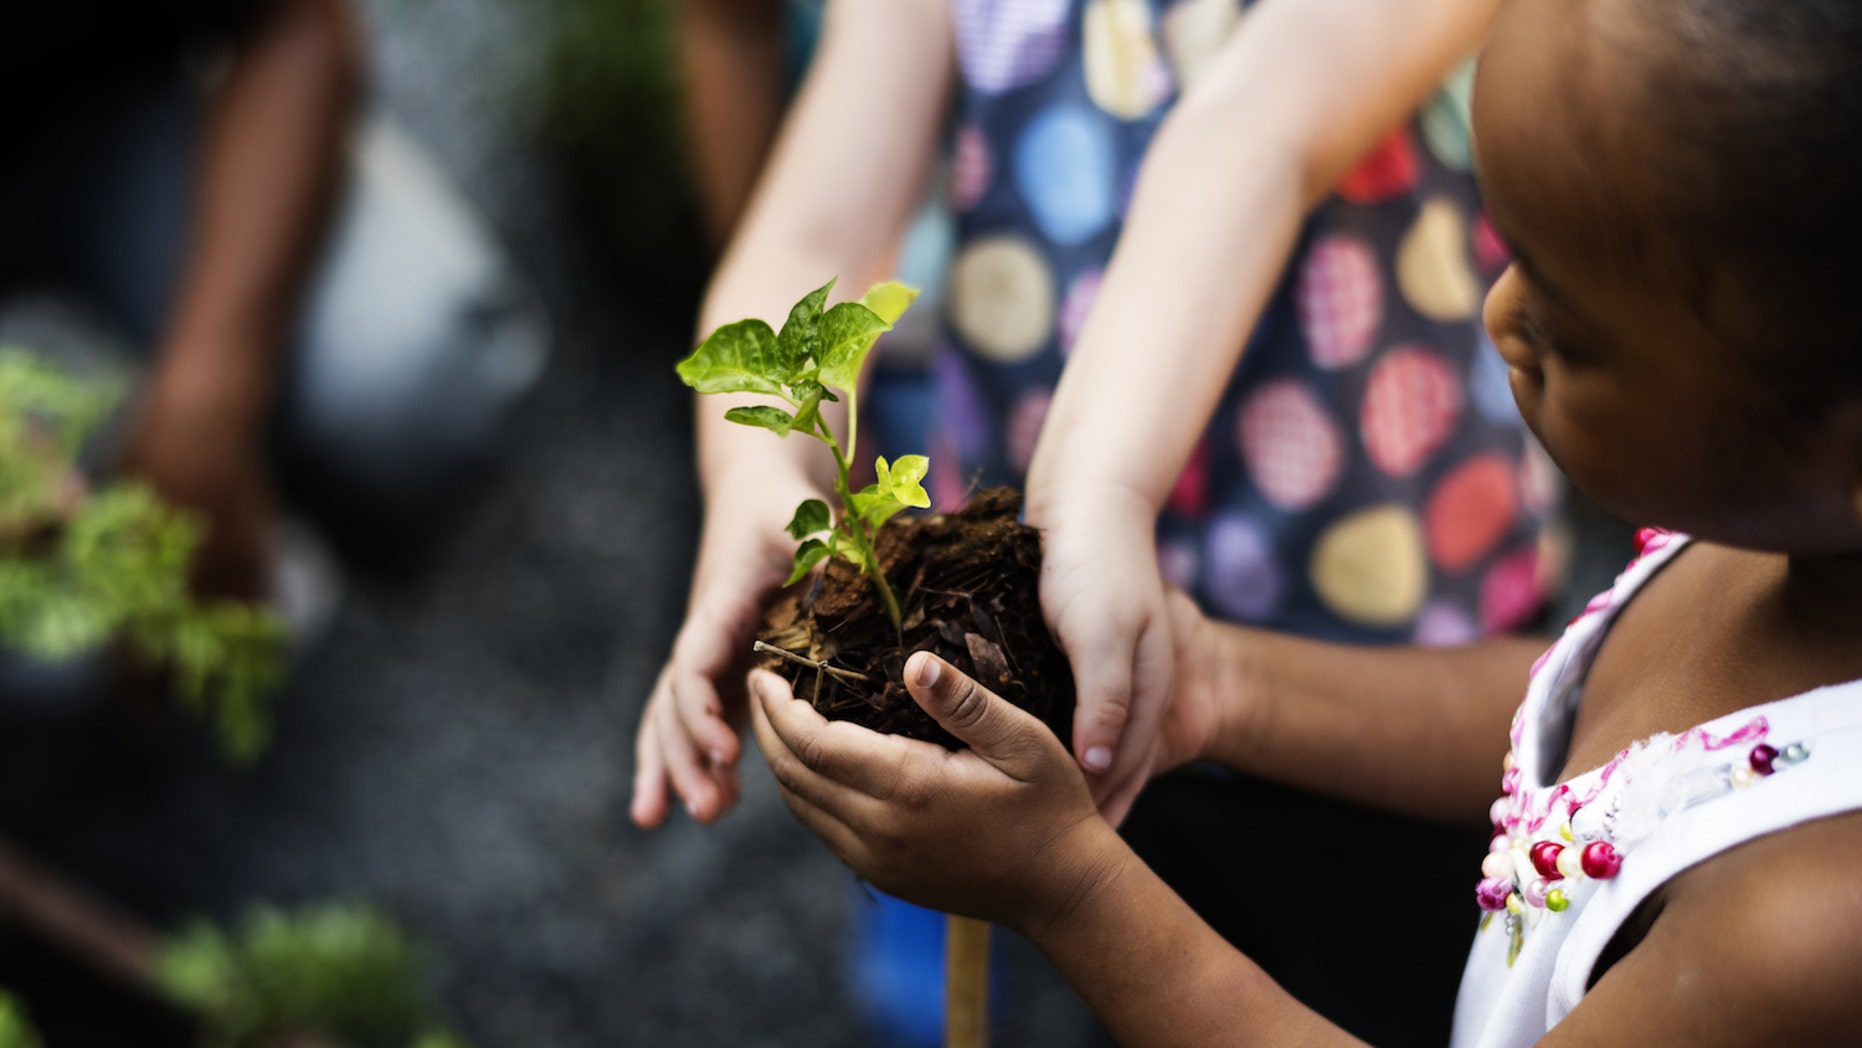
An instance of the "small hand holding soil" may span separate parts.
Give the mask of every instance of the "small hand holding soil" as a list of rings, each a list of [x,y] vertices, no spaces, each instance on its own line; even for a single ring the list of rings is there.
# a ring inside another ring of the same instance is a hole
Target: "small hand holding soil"
[[[903,668],[912,652],[929,650],[1048,725],[1063,742],[1071,738],[1073,683],[1067,659],[1048,634],[1039,605],[1040,534],[1016,520],[1022,500],[1012,489],[982,491],[962,512],[897,518],[878,532],[877,555],[901,602],[902,627],[895,632],[868,577],[843,561],[834,561],[807,592],[783,598],[768,612],[762,642],[819,665],[811,666],[766,650],[762,666],[788,679],[794,692],[830,719],[852,721],[881,732],[928,740],[954,750],[964,745],[915,704],[903,683]]]

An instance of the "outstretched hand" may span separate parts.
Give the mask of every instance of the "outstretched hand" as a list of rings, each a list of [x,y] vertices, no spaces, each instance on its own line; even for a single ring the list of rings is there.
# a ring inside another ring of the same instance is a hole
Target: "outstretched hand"
[[[797,499],[789,489],[766,494],[763,488],[747,484],[744,505],[760,508],[743,511],[729,505],[709,514],[686,618],[644,708],[637,736],[631,815],[636,824],[650,829],[664,823],[676,798],[699,822],[712,822],[734,807],[740,793],[740,730],[748,714],[743,682],[765,603],[789,572],[795,546],[768,507],[792,506]]]
[[[860,875],[888,894],[943,911],[964,914],[1026,930],[1060,918],[1083,891],[1121,865],[1130,854],[1098,813],[1085,779],[1065,748],[1045,725],[926,651],[910,659],[903,674],[911,695],[939,724],[972,748],[954,753],[928,742],[881,734],[848,722],[826,720],[774,674],[756,670],[751,676],[756,735],[792,812]]]
[[[1043,559],[1040,581],[1041,604],[1050,629],[1070,660],[1077,690],[1073,751],[1086,772],[1101,813],[1115,826],[1122,820],[1153,771],[1158,735],[1174,687],[1175,665],[1169,605],[1155,559],[1155,513],[1138,501],[1101,500],[1084,507],[1077,501],[1056,508],[1051,519],[1030,522],[1043,527]]]

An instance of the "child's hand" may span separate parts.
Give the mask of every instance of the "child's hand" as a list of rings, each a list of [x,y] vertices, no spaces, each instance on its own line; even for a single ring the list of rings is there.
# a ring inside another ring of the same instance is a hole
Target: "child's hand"
[[[1085,780],[1066,750],[1044,725],[929,653],[920,652],[908,662],[904,675],[913,697],[934,719],[973,749],[951,753],[932,743],[876,733],[851,723],[827,721],[775,675],[760,670],[751,676],[756,734],[791,810],[847,864],[881,890],[918,904],[1028,930],[1054,920],[1130,855],[1096,810]]]
[[[644,709],[636,740],[636,763],[631,814],[637,824],[650,828],[662,824],[669,812],[672,791],[699,822],[710,822],[734,807],[739,795],[740,730],[746,711],[742,682],[766,600],[791,571],[795,544],[783,530],[796,503],[819,494],[806,487],[751,481],[721,486],[741,497],[710,505],[685,621]]]
[[[1039,519],[1031,503],[1030,523],[1043,529],[1043,561],[1040,579],[1041,604],[1049,627],[1071,660],[1077,691],[1073,752],[1091,776],[1092,791],[1105,817],[1116,826],[1150,776],[1158,732],[1170,699],[1175,674],[1170,614],[1155,555],[1155,510],[1136,498],[1102,497],[1088,499],[1074,492]]]

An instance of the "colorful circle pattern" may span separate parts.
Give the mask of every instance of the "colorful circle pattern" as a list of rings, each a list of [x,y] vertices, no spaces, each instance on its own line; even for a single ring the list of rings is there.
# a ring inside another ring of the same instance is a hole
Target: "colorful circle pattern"
[[[1113,147],[1106,127],[1090,113],[1073,107],[1054,107],[1033,118],[1016,146],[1016,175],[1018,187],[1038,228],[1048,240],[1061,245],[1077,245],[1104,229],[1114,218],[1115,196]]]
[[[1333,490],[1343,462],[1343,444],[1336,426],[1310,389],[1296,380],[1282,379],[1262,387],[1245,402],[1239,415],[1239,441],[1243,458],[1253,479],[1268,501],[1283,510],[1296,511],[1314,506]]]
[[[1071,0],[1016,0],[1012,4],[993,0],[955,0],[953,9],[959,63],[967,85],[988,94],[998,94],[1039,81],[1058,66],[1067,51],[1066,29]]]
[[[1300,269],[1295,295],[1299,321],[1313,363],[1324,369],[1341,369],[1361,361],[1370,350],[1384,313],[1382,282],[1375,255],[1369,245],[1353,237],[1333,236],[1315,241]]]
[[[1168,493],[1158,535],[1158,568],[1223,616],[1342,639],[1451,645],[1520,621],[1536,609],[1551,562],[1534,551],[1558,484],[1548,460],[1525,448],[1505,365],[1479,331],[1480,297],[1508,260],[1469,177],[1468,66],[1364,156],[1310,215],[1287,273],[1266,305],[1206,433]],[[949,190],[960,237],[943,305],[950,351],[935,364],[936,431],[930,485],[941,500],[973,485],[1023,481],[1063,363],[1087,327],[1150,140],[1181,88],[1207,76],[1250,5],[1244,0],[954,0],[960,80]],[[1143,337],[1125,349],[1131,368],[1151,366]],[[1218,318],[1229,302],[1197,303]]]
[[[1461,411],[1462,391],[1458,378],[1437,353],[1419,346],[1401,346],[1384,353],[1375,364],[1363,399],[1360,426],[1366,450],[1374,463],[1390,477],[1409,477],[1424,465],[1451,437]]]

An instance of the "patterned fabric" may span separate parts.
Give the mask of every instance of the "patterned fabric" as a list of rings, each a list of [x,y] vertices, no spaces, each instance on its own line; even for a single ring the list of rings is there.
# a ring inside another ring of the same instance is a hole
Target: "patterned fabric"
[[[1481,215],[1468,165],[1465,70],[1410,123],[1392,131],[1309,220],[1298,249],[1159,525],[1160,562],[1167,575],[1217,614],[1315,636],[1361,641],[1451,643],[1514,626],[1537,611],[1541,595],[1534,550],[1547,505],[1508,393],[1506,369],[1479,330],[1479,301],[1506,258]],[[1141,157],[1179,89],[1199,75],[1244,13],[1237,0],[953,0],[961,79],[950,186],[959,240],[948,288],[946,344],[933,370],[938,414],[931,440],[933,498],[952,506],[973,480],[1020,485],[1059,373],[1089,311],[1122,226]]]
[[[1688,543],[1683,536],[1645,535],[1640,556],[1609,591],[1594,599],[1533,668],[1531,683],[1511,729],[1511,749],[1502,767],[1501,796],[1491,808],[1494,836],[1474,894],[1483,916],[1456,1001],[1454,1048],[1525,1048],[1540,1041],[1589,991],[1599,957],[1640,904],[1677,874],[1742,843],[1817,818],[1862,808],[1862,680],[1831,686],[1728,714],[1677,734],[1662,733],[1634,743],[1600,767],[1559,782],[1587,673],[1617,614]]]

